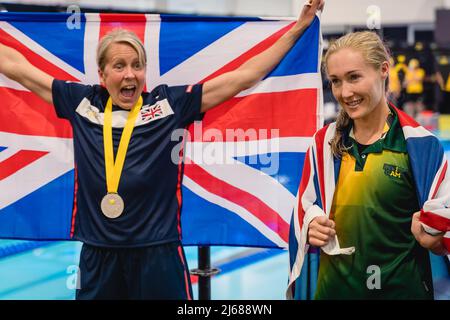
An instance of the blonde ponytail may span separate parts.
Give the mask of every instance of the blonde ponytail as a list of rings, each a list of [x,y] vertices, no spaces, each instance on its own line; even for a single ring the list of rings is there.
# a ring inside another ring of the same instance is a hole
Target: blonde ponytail
[[[344,139],[343,139],[345,131],[352,121],[346,112],[341,108],[338,114],[336,121],[336,129],[335,134],[331,140],[330,143],[332,154],[336,157],[341,159],[342,155],[347,149],[344,144]]]

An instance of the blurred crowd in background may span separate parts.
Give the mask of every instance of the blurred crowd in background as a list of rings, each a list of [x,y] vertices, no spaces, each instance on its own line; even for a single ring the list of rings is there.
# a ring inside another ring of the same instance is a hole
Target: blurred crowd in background
[[[388,43],[392,57],[390,62],[391,66],[389,80],[388,96],[391,103],[408,113],[427,129],[444,133],[450,131],[450,50],[437,48],[434,44],[417,42],[412,46],[395,46],[394,42]],[[330,84],[324,76],[324,110],[326,123],[334,121],[338,108],[337,104],[332,96]],[[325,43],[333,41],[332,37],[327,39]]]
[[[390,49],[392,55],[389,94],[390,101],[413,117],[426,128],[450,140],[450,0],[404,0],[396,2],[385,0],[370,1],[366,0],[327,0],[327,8],[323,15],[324,52],[330,42],[348,32],[371,29],[380,34]],[[85,0],[81,1],[63,0],[10,0],[4,2],[0,0],[0,11],[23,12],[66,12],[69,5],[80,6],[81,12],[149,13],[230,15],[275,16],[280,15],[295,16],[302,0],[266,0],[263,5],[254,6],[259,0],[219,0],[209,1],[187,0],[142,0],[138,1],[128,0],[117,1],[101,0]],[[333,122],[337,114],[338,106],[332,95],[328,81],[324,78],[324,103],[325,123]],[[405,10],[400,16],[398,10]]]

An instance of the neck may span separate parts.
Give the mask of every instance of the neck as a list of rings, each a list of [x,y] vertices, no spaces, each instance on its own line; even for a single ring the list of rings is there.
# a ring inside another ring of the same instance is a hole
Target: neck
[[[111,96],[112,101],[112,105],[116,107],[118,107],[124,110],[129,111],[134,107],[132,106],[125,106],[115,102],[114,99],[113,100]],[[137,102],[136,100],[135,105]]]
[[[362,144],[368,145],[373,143],[377,141],[382,135],[385,124],[390,111],[387,101],[383,100],[380,105],[375,108],[369,115],[363,118],[354,120],[353,132],[357,141]]]

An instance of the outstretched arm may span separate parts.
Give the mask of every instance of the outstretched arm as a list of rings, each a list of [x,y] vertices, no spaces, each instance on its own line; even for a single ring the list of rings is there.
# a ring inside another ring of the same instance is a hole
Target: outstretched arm
[[[4,74],[7,77],[19,83],[42,98],[48,103],[53,104],[52,95],[52,85],[53,77],[45,73],[31,64],[23,55],[14,49],[0,43],[0,73]]]
[[[324,0],[311,0],[303,8],[301,13],[295,25],[276,42],[271,47],[249,60],[237,69],[219,76],[204,83],[203,88],[201,112],[204,112],[213,107],[229,99],[244,90],[250,88],[256,84],[268,74],[282,59],[293,46],[297,40],[303,33],[306,28],[310,25],[314,18],[317,10],[322,10],[324,5]]]

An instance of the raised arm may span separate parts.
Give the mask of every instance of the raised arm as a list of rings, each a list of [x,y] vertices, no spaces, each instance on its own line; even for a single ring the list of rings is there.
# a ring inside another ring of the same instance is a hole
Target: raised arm
[[[0,43],[0,72],[10,79],[15,81],[36,94],[49,103],[53,105],[52,94],[52,85],[53,77],[45,73],[31,64],[23,55],[14,49]]]
[[[314,18],[317,10],[322,10],[324,5],[324,0],[310,0],[308,4],[304,5],[301,13],[295,25],[276,42],[271,47],[249,60],[237,69],[219,76],[204,83],[203,88],[201,112],[204,112],[213,107],[229,99],[242,91],[252,87],[267,75],[282,59],[293,46],[297,40],[303,33],[306,28],[310,25]]]

